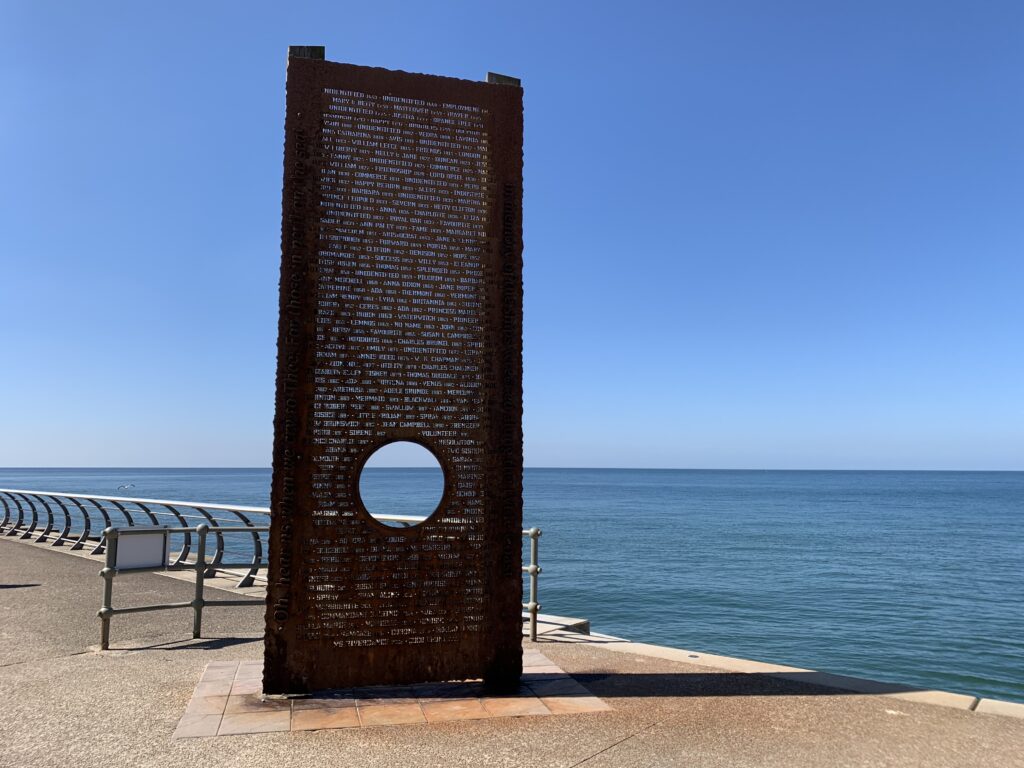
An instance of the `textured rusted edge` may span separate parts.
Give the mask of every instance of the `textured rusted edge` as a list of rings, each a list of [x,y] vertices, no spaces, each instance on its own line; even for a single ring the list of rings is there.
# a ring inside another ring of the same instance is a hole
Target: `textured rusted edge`
[[[501,548],[491,560],[492,573],[487,598],[495,604],[486,617],[493,624],[484,634],[492,646],[484,651],[485,666],[483,676],[489,688],[508,691],[517,687],[522,669],[522,572],[522,483],[523,461],[522,404],[522,306],[523,302],[522,263],[522,89],[516,86],[487,84],[495,102],[491,108],[491,161],[497,188],[489,222],[497,241],[489,256],[495,260],[495,278],[488,287],[498,292],[487,305],[500,316],[489,318],[488,328],[500,335],[492,340],[490,365],[497,385],[489,406],[493,455],[488,463],[493,474],[486,486],[497,490],[498,498],[489,499],[488,542]]]
[[[269,542],[264,678],[264,692],[281,693],[303,689],[304,681],[289,678],[287,627],[292,620],[291,589],[292,578],[300,566],[301,544],[295,539],[296,513],[309,488],[309,466],[303,459],[303,450],[308,441],[308,403],[312,397],[312,349],[308,341],[313,338],[310,265],[316,252],[318,235],[315,152],[320,125],[316,79],[307,73],[315,61],[290,57],[287,67],[282,239],[274,445],[271,496],[271,527]]]
[[[488,393],[486,407],[490,428],[484,464],[487,513],[485,541],[500,550],[488,558],[485,620],[476,660],[453,661],[445,669],[460,676],[483,676],[491,689],[514,689],[521,674],[522,389],[522,88],[304,59],[291,58],[288,68],[281,285],[273,477],[271,499],[272,523],[266,621],[264,692],[293,693],[323,687],[323,679],[310,670],[308,676],[289,662],[288,634],[295,621],[290,579],[298,571],[308,516],[296,518],[300,505],[310,505],[311,468],[303,451],[310,442],[308,419],[313,400],[312,347],[306,341],[315,337],[314,314],[306,305],[315,291],[309,268],[317,250],[318,219],[314,151],[319,137],[322,88],[341,84],[350,89],[482,107],[490,111],[487,124],[496,189],[488,222],[488,264],[493,278],[486,283],[487,375],[496,384]],[[398,651],[415,656],[421,650],[411,647]],[[376,682],[400,682],[397,678]]]

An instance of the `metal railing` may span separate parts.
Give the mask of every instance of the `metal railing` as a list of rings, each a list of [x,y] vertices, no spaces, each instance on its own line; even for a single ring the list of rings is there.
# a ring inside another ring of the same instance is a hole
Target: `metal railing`
[[[265,605],[265,600],[205,600],[205,579],[210,563],[206,560],[207,538],[211,530],[210,526],[204,523],[192,528],[148,527],[108,528],[102,533],[105,546],[105,564],[99,575],[104,579],[103,602],[98,613],[101,623],[101,650],[109,650],[111,618],[115,615],[173,609],[191,608],[193,612],[193,638],[199,638],[201,634],[203,609],[208,606],[226,607],[230,606]],[[143,572],[156,570],[195,570],[195,590],[193,601],[117,608],[113,607],[113,579],[123,573]],[[148,564],[124,567],[119,564],[119,551],[122,541],[133,536],[161,537],[164,541],[158,558]],[[197,538],[195,561],[190,562],[183,559],[176,559],[174,563],[168,563],[169,544],[166,539],[174,533]],[[223,568],[240,567],[262,568],[266,564],[221,564]],[[269,526],[252,526],[251,533],[269,532]],[[219,535],[247,532],[237,527],[233,530],[223,530]]]
[[[265,565],[266,533],[269,529],[270,508],[259,507],[0,488],[0,505],[3,515],[0,525],[0,536],[13,536],[56,547],[68,546],[70,550],[86,550],[93,555],[109,554],[110,542],[140,526],[157,526],[167,531],[174,552],[165,566],[140,570],[198,570],[197,559],[188,560],[193,551],[203,550],[203,580],[223,571],[239,577],[236,588],[252,587]],[[529,600],[521,605],[528,616],[530,639],[536,641],[539,609],[538,581],[541,570],[538,560],[539,528],[522,530],[522,536],[530,541],[530,561],[521,569],[529,578]],[[423,521],[424,517],[378,514],[375,519],[411,527]],[[228,535],[242,535],[249,544],[227,547]],[[160,609],[156,607],[113,609],[121,613]],[[207,537],[213,536],[213,556],[208,558]],[[237,562],[225,562],[225,554],[242,558]],[[105,536],[108,530],[117,531],[112,538]],[[205,526],[207,533],[200,535],[199,528]],[[191,602],[172,607],[191,607]]]
[[[252,586],[264,557],[265,543],[254,517],[262,515],[262,527],[269,524],[270,508],[218,504],[10,489],[0,489],[0,505],[3,511],[0,535],[15,536],[56,547],[68,546],[70,550],[85,550],[94,555],[104,554],[105,545],[103,531],[110,527],[129,528],[142,524],[182,529],[175,542],[179,549],[171,564],[176,566],[185,562],[194,547],[195,525],[206,524],[216,537],[206,576],[225,569],[225,532],[230,530],[246,532],[249,551],[237,587],[242,588]]]

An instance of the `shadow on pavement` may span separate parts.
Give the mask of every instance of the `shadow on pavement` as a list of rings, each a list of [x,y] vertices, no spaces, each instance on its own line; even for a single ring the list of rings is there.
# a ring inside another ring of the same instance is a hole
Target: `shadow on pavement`
[[[113,643],[109,651],[128,652],[151,650],[215,650],[245,644],[262,643],[263,637],[224,637],[222,638],[210,638],[168,641],[164,643],[155,643],[147,645],[134,645],[126,647],[116,647]]]
[[[765,673],[724,673],[646,673],[574,674],[573,677],[593,694],[602,697],[694,697],[763,696],[864,695],[865,691],[857,691],[826,686],[819,683],[821,675],[815,672],[786,672],[787,680]],[[870,694],[902,693],[919,689],[902,685],[871,682]]]

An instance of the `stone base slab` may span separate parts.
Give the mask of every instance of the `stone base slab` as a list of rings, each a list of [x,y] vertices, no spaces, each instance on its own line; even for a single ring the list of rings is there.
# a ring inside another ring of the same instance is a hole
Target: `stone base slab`
[[[219,661],[208,664],[174,733],[173,738],[194,738],[287,731],[298,731],[424,724],[460,720],[589,713],[607,711],[609,707],[541,653],[528,650],[524,652],[524,672],[519,692],[501,697],[487,695],[480,681],[459,681],[408,686],[384,686],[335,690],[298,698],[265,698],[262,693],[262,661]]]

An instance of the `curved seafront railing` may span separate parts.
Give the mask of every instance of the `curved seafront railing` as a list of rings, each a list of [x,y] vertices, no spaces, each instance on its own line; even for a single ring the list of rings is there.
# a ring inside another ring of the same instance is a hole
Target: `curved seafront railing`
[[[69,550],[87,550],[89,554],[102,555],[107,545],[104,533],[108,528],[130,528],[140,526],[159,526],[172,529],[170,566],[183,566],[198,543],[194,529],[201,524],[207,525],[213,540],[213,552],[205,554],[209,565],[204,575],[210,577],[218,572],[239,574],[234,568],[220,568],[230,544],[231,562],[248,562],[235,587],[251,587],[257,579],[266,581],[258,572],[265,567],[266,530],[270,520],[270,508],[219,504],[0,488],[0,536],[10,536],[56,547],[68,546]],[[522,536],[530,541],[530,560],[521,570],[529,577],[529,599],[522,607],[529,615],[530,638],[537,640],[537,616],[541,607],[538,601],[538,578],[541,572],[538,561],[539,528],[522,530]],[[401,515],[378,514],[377,519],[405,526],[415,525],[426,518]],[[246,545],[235,544],[239,539],[248,541]]]
[[[270,508],[230,505],[15,489],[0,489],[0,505],[3,515],[0,525],[0,535],[13,536],[56,547],[68,546],[70,550],[86,549],[90,554],[101,555],[105,550],[104,530],[113,527],[160,526],[183,530],[172,537],[171,565],[182,565],[194,547],[194,533],[184,530],[205,523],[213,534],[214,544],[207,575],[214,575],[223,561],[226,548],[225,529],[254,529],[269,524]],[[265,551],[265,532],[250,530],[247,546],[234,544],[233,559],[244,558],[249,564],[236,586],[242,588],[254,585]]]

